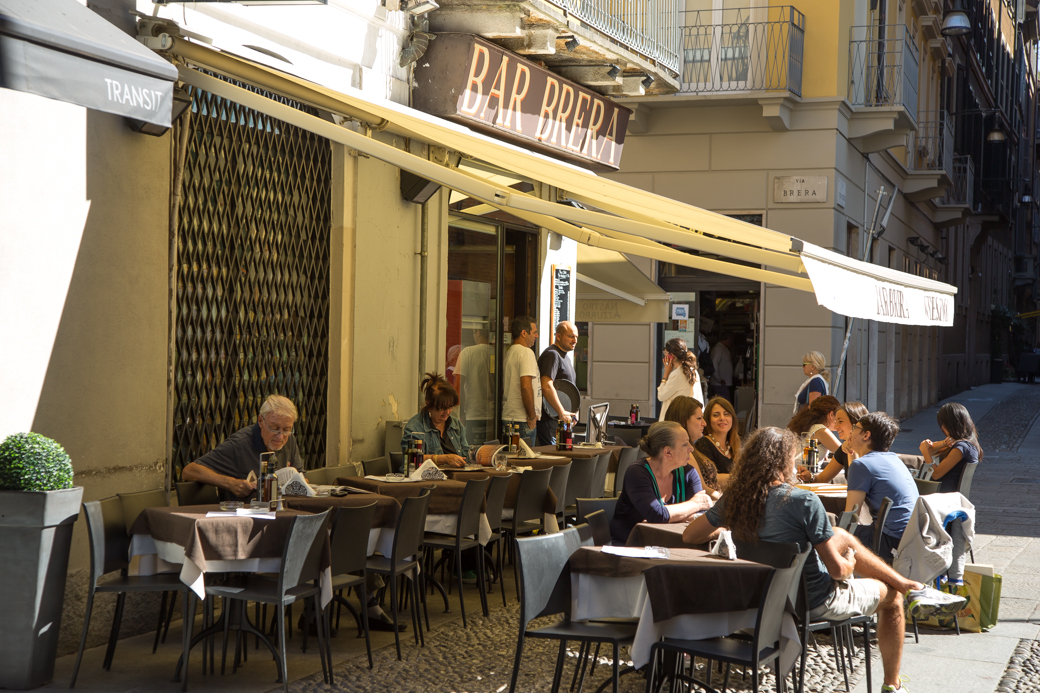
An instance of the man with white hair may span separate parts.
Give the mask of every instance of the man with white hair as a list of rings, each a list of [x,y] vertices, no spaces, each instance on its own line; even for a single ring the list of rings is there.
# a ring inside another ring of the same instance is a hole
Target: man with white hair
[[[182,481],[196,481],[215,486],[238,498],[247,498],[256,490],[256,483],[247,480],[249,473],[260,474],[260,454],[267,452],[275,453],[269,461],[269,469],[291,466],[302,470],[304,465],[295,441],[292,437],[294,423],[298,416],[296,408],[288,398],[278,395],[270,395],[262,404],[256,423],[245,427],[232,434],[218,446],[182,469]]]

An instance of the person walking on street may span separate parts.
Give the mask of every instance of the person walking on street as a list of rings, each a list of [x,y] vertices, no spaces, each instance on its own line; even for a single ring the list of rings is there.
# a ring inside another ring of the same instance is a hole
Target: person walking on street
[[[531,316],[520,316],[513,319],[511,326],[512,344],[506,352],[503,377],[504,397],[502,418],[504,424],[514,424],[519,426],[521,439],[531,446],[535,446],[536,427],[541,411],[541,386],[538,362],[532,349],[537,342],[538,334],[537,324]]]
[[[734,383],[734,370],[731,349],[734,343],[734,335],[730,333],[725,333],[720,341],[715,344],[710,353],[713,366],[713,373],[710,380],[715,396],[723,398],[732,402],[732,390]]]
[[[550,416],[550,407],[558,414],[559,419],[567,423],[573,423],[576,419],[574,413],[565,411],[553,382],[558,377],[576,384],[576,376],[573,364],[567,355],[573,351],[577,343],[578,335],[577,328],[572,322],[562,321],[556,327],[554,342],[539,356],[538,363],[543,402],[550,406],[543,406],[537,426],[537,445],[555,445],[556,441],[555,419]]]

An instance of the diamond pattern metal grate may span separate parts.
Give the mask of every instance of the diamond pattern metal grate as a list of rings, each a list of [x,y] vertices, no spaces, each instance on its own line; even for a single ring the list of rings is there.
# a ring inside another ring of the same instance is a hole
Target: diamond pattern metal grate
[[[195,88],[181,194],[178,249],[173,462],[177,473],[238,429],[255,421],[260,406],[268,394],[279,393],[291,398],[300,413],[293,433],[307,467],[323,466],[326,449],[331,201],[331,146],[327,139]],[[309,109],[276,94],[258,92],[304,111]]]

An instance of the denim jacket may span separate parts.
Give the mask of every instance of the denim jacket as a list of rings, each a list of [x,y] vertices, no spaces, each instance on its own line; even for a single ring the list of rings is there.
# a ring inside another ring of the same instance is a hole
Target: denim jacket
[[[421,439],[423,443],[423,452],[427,455],[437,455],[445,453],[442,446],[440,433],[434,426],[427,412],[420,412],[409,420],[404,429],[401,444],[401,450],[407,450],[410,441]],[[466,458],[470,448],[466,435],[465,428],[458,417],[453,413],[448,418],[446,431],[449,439],[460,456]]]

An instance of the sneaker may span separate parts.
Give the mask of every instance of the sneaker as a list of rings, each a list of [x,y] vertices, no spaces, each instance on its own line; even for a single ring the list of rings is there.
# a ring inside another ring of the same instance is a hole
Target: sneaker
[[[930,587],[925,587],[919,590],[910,590],[905,597],[905,608],[908,613],[920,621],[933,616],[950,616],[962,610],[967,602],[966,598],[957,595],[945,593]]]
[[[462,572],[462,582],[466,584],[476,584],[478,579],[476,572],[472,570]]]
[[[881,687],[882,693],[901,691],[905,693],[910,693],[908,689],[901,685],[899,688],[896,688],[891,685],[886,684]]]

